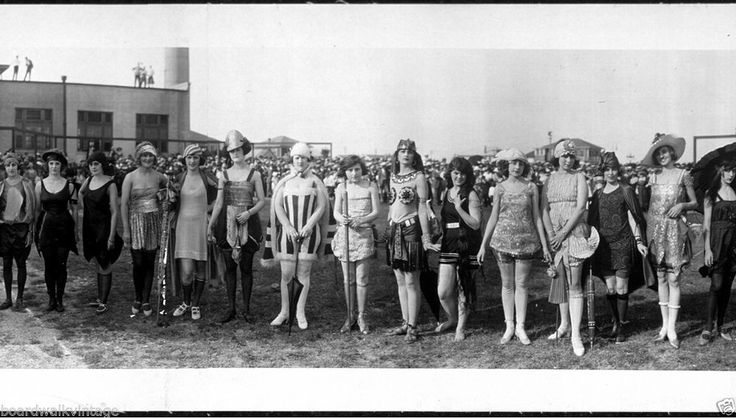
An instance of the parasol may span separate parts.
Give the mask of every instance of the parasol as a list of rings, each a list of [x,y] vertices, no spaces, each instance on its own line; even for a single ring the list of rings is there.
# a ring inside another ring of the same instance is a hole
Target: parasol
[[[296,316],[296,308],[301,293],[304,286],[298,279],[298,271],[299,253],[303,239],[301,236],[297,238],[295,252],[296,258],[294,270],[294,275],[288,285],[287,285],[289,297],[288,333],[290,335],[294,320]]]
[[[587,291],[587,308],[588,326],[590,342],[590,349],[592,350],[594,342],[595,336],[596,327],[595,314],[595,285],[594,278],[592,270],[592,263],[589,258],[586,262],[589,266],[588,270]]]
[[[720,162],[728,160],[736,160],[736,142],[735,142],[719,148],[706,154],[694,164],[691,172],[694,182],[694,187],[699,205],[699,211],[702,211],[703,199],[706,191],[717,172],[717,167]]]

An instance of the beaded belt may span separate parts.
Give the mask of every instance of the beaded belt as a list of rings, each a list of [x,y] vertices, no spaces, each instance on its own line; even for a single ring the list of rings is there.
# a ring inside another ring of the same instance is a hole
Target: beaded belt
[[[446,223],[445,225],[446,229],[455,229],[460,228],[460,223],[458,222],[453,222],[449,223]]]
[[[404,225],[404,226],[408,227],[416,223],[417,221],[417,217],[413,217],[406,220],[400,222],[396,222],[392,220],[390,222],[391,225],[398,224]]]
[[[159,210],[159,207],[157,199],[141,199],[139,200],[135,200],[131,202],[130,206],[132,211],[139,213],[144,213],[155,212]]]

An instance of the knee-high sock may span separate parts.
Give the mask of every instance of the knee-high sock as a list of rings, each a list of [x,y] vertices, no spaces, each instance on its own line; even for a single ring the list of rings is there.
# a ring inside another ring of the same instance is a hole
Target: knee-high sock
[[[618,294],[617,299],[618,317],[619,323],[623,323],[625,320],[628,307],[629,295],[627,294]]]
[[[727,309],[731,294],[731,288],[733,281],[734,277],[732,273],[729,273],[724,279],[722,285],[718,294],[718,298],[717,325],[719,329],[723,326],[725,315]]]
[[[13,260],[12,256],[4,256],[3,259],[3,275],[6,297],[7,300],[12,300],[12,280],[13,276],[12,267]]]
[[[613,294],[607,294],[606,297],[611,308],[612,314],[614,320],[614,324],[620,322],[620,318],[619,313],[617,301],[617,296],[614,292]]]
[[[192,304],[194,306],[200,306],[201,297],[203,293],[205,286],[205,281],[195,277],[194,286]]]
[[[107,304],[108,298],[111,290],[112,282],[112,272],[104,274],[101,274],[101,299],[100,299],[103,304]]]

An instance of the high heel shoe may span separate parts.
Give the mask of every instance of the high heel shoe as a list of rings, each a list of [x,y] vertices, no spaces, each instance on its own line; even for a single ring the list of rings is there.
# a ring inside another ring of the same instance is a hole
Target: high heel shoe
[[[356,319],[348,318],[343,325],[340,330],[340,333],[346,333],[350,331],[357,325],[357,321]]]
[[[580,337],[572,339],[572,343],[574,354],[579,357],[583,356],[585,352],[585,349],[581,339],[580,340]]]
[[[362,334],[368,334],[369,332],[369,327],[367,322],[363,314],[359,314],[358,317],[357,321],[359,329]]]
[[[279,313],[279,314],[275,319],[271,321],[270,325],[273,326],[279,326],[281,325],[288,319],[288,315],[285,315],[281,313]]]
[[[298,325],[298,326],[301,330],[305,330],[308,329],[308,322],[305,316],[303,316],[297,315],[296,317]]]
[[[570,328],[560,331],[560,327],[558,329],[547,337],[548,340],[555,340],[560,339],[569,338],[571,334],[571,332]]]
[[[531,343],[530,339],[526,333],[522,324],[517,324],[514,334],[520,342],[524,345],[530,345]]]
[[[679,339],[675,338],[673,339],[668,339],[669,341],[669,343],[673,348],[678,349],[680,348],[680,343]]]
[[[506,344],[512,339],[515,333],[515,330],[513,326],[513,322],[509,323],[508,321],[507,324],[506,330],[499,342],[500,345]]]
[[[653,340],[655,342],[660,342],[665,340],[666,338],[667,340],[667,333],[666,329],[663,328]]]

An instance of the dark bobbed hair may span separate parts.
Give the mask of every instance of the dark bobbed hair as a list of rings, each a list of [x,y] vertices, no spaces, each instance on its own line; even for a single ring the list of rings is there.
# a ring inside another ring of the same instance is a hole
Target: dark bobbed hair
[[[560,165],[559,162],[559,157],[556,157],[551,160],[552,164],[555,169],[558,169]],[[575,161],[573,164],[572,168],[573,170],[577,170],[580,166],[580,161],[577,157],[577,154],[575,157]]]
[[[466,181],[460,188],[459,196],[468,197],[474,186],[476,179],[473,171],[473,167],[467,159],[460,157],[454,157],[451,161],[446,170],[444,176],[448,186],[447,187],[448,189],[454,187],[452,180],[451,171],[457,170],[466,176]]]
[[[729,160],[719,164],[712,178],[708,188],[705,194],[705,198],[709,200],[710,203],[715,203],[717,196],[721,186],[721,178],[723,171],[736,170],[736,161]],[[729,184],[733,187],[736,182],[736,176],[734,180]]]
[[[673,162],[676,161],[676,154],[673,147],[669,145],[663,145],[654,149],[653,153],[652,154],[652,161],[655,167],[659,167],[661,166],[656,155],[658,154],[659,150],[663,148],[667,149]]]
[[[63,159],[58,158],[58,156],[54,154],[50,154],[46,159],[45,162],[47,166],[50,161],[56,161],[61,163],[61,169],[60,173],[64,173],[64,172],[68,166],[68,162],[67,164]]]
[[[420,155],[417,151],[413,151],[413,159],[412,168],[419,171],[424,172],[424,166]],[[400,165],[398,159],[398,154],[399,150],[398,149],[393,153],[392,168],[392,173],[398,174],[400,170]]]
[[[508,179],[509,177],[509,161],[503,160],[498,160],[497,167],[499,171],[499,174]],[[526,178],[529,174],[531,170],[531,166],[527,161],[518,159],[514,161],[521,161],[524,165],[524,169],[522,173],[521,177]]]
[[[346,170],[356,165],[360,165],[361,169],[361,174],[364,175],[368,174],[368,170],[366,165],[360,157],[356,155],[349,155],[345,158],[344,158],[339,167],[338,173],[338,177],[346,177]]]

